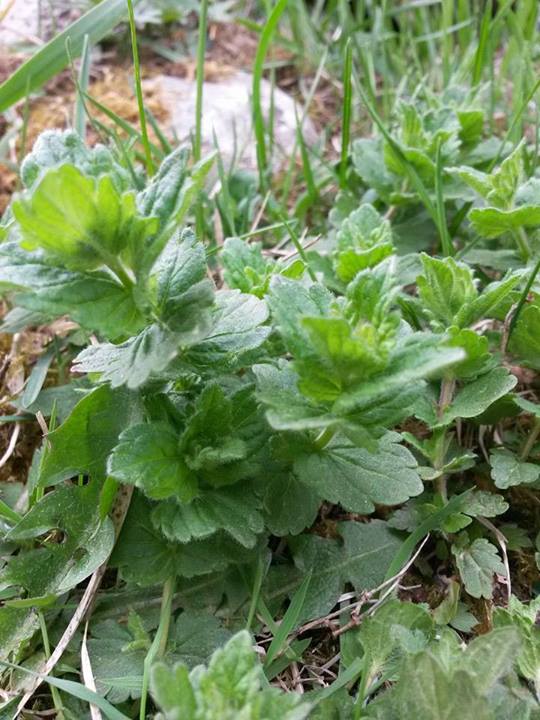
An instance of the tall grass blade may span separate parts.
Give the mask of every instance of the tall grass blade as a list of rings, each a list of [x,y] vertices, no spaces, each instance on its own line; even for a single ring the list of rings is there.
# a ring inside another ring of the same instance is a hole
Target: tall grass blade
[[[346,45],[343,75],[343,86],[344,90],[342,120],[341,154],[340,165],[340,184],[341,188],[346,188],[346,176],[349,152],[352,106],[352,50],[351,39],[349,38]]]
[[[267,20],[262,30],[255,58],[253,70],[252,111],[257,154],[257,161],[260,183],[263,190],[266,186],[267,156],[266,150],[265,127],[261,96],[261,83],[263,78],[264,64],[267,52],[273,35],[277,27],[280,18],[289,0],[278,0]]]
[[[141,79],[140,64],[137,41],[137,36],[134,13],[133,0],[127,0],[128,11],[134,70],[136,92],[142,140],[142,144],[144,149],[146,168],[148,176],[153,176],[155,169],[148,134]]]
[[[81,57],[81,61],[78,78],[77,93],[75,104],[74,123],[74,128],[80,137],[84,139],[86,134],[86,109],[84,95],[88,89],[90,68],[91,56],[89,40],[88,34],[85,34],[83,42],[83,47]]]

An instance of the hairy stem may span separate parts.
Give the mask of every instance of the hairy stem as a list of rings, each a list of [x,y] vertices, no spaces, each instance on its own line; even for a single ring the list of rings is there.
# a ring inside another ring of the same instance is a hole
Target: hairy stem
[[[325,448],[335,435],[336,430],[330,427],[321,431],[314,441],[314,445],[317,450],[321,450]]]
[[[533,426],[528,435],[527,439],[524,444],[522,450],[520,454],[520,458],[522,461],[526,461],[535,443],[540,435],[540,418],[535,418]]]

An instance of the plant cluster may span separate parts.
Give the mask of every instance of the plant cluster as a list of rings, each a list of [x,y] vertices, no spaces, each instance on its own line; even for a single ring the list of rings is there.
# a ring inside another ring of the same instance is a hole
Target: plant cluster
[[[321,237],[305,248],[294,229],[308,206],[297,205],[293,224],[271,199],[267,214],[292,250],[282,253],[269,230],[261,243],[248,231],[268,178],[225,173],[220,155],[194,160],[188,147],[170,148],[164,140],[157,172],[144,172],[135,155],[99,144],[89,148],[76,131],[44,131],[20,166],[20,189],[0,222],[0,288],[11,303],[0,330],[13,334],[69,316],[68,328],[38,360],[14,403],[18,423],[38,416],[47,429],[25,483],[0,487],[0,659],[10,693],[2,711],[9,718],[61,639],[69,619],[100,580],[86,631],[72,633],[50,691],[59,718],[83,718],[89,702],[112,719],[218,720],[430,720],[458,715],[468,720],[540,719],[540,637],[536,622],[540,537],[537,532],[540,467],[540,406],[536,373],[540,368],[540,241],[540,184],[537,143],[513,137],[523,108],[514,114],[503,137],[490,132],[482,88],[454,81],[441,92],[402,93],[383,121],[369,93],[359,90],[374,125],[368,137],[355,138],[336,172],[340,187],[321,225]],[[208,239],[208,208],[222,219],[226,240]],[[222,187],[213,198],[203,192],[215,164]],[[285,692],[275,684],[286,677],[307,693]],[[314,204],[322,188],[313,186],[306,196]],[[64,678],[80,671],[85,685]]]

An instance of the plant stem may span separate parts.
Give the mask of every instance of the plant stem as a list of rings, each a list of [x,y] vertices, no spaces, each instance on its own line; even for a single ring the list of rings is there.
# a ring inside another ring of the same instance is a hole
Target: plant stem
[[[517,230],[512,233],[517,245],[523,261],[527,263],[531,255],[531,251],[529,245],[527,236],[523,227],[521,227]]]
[[[522,461],[526,461],[535,443],[540,435],[540,418],[535,418],[533,426],[529,433],[528,437],[523,446],[523,448],[520,454],[520,458]]]
[[[165,652],[167,644],[172,612],[172,604],[175,586],[175,577],[171,577],[165,583],[163,588],[160,617],[158,628],[151,646],[145,658],[141,692],[141,701],[139,717],[142,720],[146,720],[146,707],[149,685],[151,668],[155,660],[163,656]]]
[[[317,450],[321,450],[325,448],[334,436],[336,431],[335,428],[328,427],[320,432],[318,436],[314,439],[314,445]]]
[[[451,403],[455,387],[455,378],[446,377],[442,380],[438,406],[438,419],[442,420],[445,410]],[[444,474],[435,480],[435,487],[446,505],[448,501],[447,482],[447,476]],[[435,464],[435,469],[440,469],[444,462],[444,454],[446,429],[444,429],[439,440],[439,446],[441,450]]]
[[[140,64],[137,41],[135,19],[132,0],[127,0],[132,49],[136,91],[140,124],[141,128],[142,142],[144,149],[147,173],[150,178],[153,175],[155,170],[152,155],[148,134],[142,89],[141,79]]]

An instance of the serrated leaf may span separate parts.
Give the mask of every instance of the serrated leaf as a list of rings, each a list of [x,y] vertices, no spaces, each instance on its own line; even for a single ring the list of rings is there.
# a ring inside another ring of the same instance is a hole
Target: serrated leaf
[[[497,548],[484,538],[478,538],[469,545],[458,546],[453,544],[452,549],[461,578],[468,593],[472,596],[478,598],[482,597],[490,599],[493,593],[493,574],[506,575],[505,567],[498,554]]]
[[[34,144],[31,152],[26,156],[21,164],[20,172],[22,183],[26,188],[31,189],[48,170],[58,166],[68,164],[78,167],[85,175],[95,177],[105,174],[109,174],[118,190],[128,190],[131,186],[131,179],[129,173],[117,163],[109,149],[99,144],[89,149],[79,134],[73,130],[60,131],[56,130],[45,130],[38,137]]]
[[[108,461],[107,467],[109,475],[122,482],[132,484],[138,487],[151,499],[158,500],[175,497],[187,502],[197,495],[198,487],[196,477],[186,465],[179,448],[179,434],[165,423],[146,423],[135,425],[127,429],[120,435],[118,444],[114,447]]]
[[[367,672],[369,677],[374,677],[380,673],[389,660],[396,661],[396,653],[406,654],[409,649],[400,636],[398,631],[405,630],[413,634],[415,641],[413,654],[423,648],[431,638],[434,633],[434,623],[429,611],[422,607],[412,603],[389,600],[372,616],[365,619],[357,633],[355,640],[360,643],[366,656],[363,672]]]
[[[491,471],[491,475],[497,487],[501,489],[505,489],[515,486],[534,483],[540,478],[540,466],[521,460],[513,453],[509,450],[504,448],[496,448],[490,453]]]
[[[298,572],[291,578],[290,573],[286,580],[278,580],[269,574],[270,585],[266,592],[268,600],[292,595],[307,573],[311,573],[311,580],[308,588],[300,622],[323,616],[331,610],[347,582],[360,591],[375,587],[382,582],[389,566],[402,543],[400,537],[389,528],[385,522],[374,520],[368,523],[344,522],[338,524],[338,529],[343,541],[332,540],[309,534],[300,535],[290,540],[295,565]]]
[[[427,652],[409,660],[402,673],[395,694],[395,708],[400,712],[395,717],[423,720],[451,720],[458,716],[464,720],[492,720],[493,716],[481,692],[476,689],[474,681],[466,672],[459,670],[449,677],[444,668],[434,656]]]
[[[214,301],[213,285],[207,277],[206,253],[204,248],[191,231],[185,231],[172,236],[154,267],[153,272],[157,278],[157,314],[170,329],[193,343],[201,339],[211,327],[211,318],[210,309]]]
[[[0,285],[20,291],[16,295],[17,303],[22,307],[43,313],[52,319],[67,313],[75,321],[90,331],[97,331],[112,339],[138,332],[144,323],[144,319],[135,301],[132,290],[125,287],[104,272],[74,272],[50,264],[41,251],[31,253],[23,251],[17,243],[0,243]]]
[[[222,363],[231,368],[241,363],[243,355],[260,347],[269,336],[272,328],[264,325],[268,317],[268,308],[265,301],[250,294],[245,294],[235,290],[220,290],[215,297],[215,305],[211,322],[211,327],[203,340],[190,349],[186,356],[188,361],[201,368],[215,367]]]
[[[133,643],[133,636],[128,629],[112,620],[107,620],[92,627],[92,636],[87,642],[89,653],[98,691],[106,694],[110,701],[118,704],[124,702],[129,698],[137,699],[141,695],[140,691],[144,669],[144,660],[148,650],[147,646],[139,647]],[[230,638],[230,633],[222,627],[216,617],[202,612],[184,611],[178,618],[170,633],[165,657],[168,662],[182,662],[190,669],[208,660],[214,650]]]
[[[187,666],[180,664],[171,669],[163,664],[156,665],[152,673],[152,686],[157,705],[163,711],[156,717],[163,720],[230,720],[240,718],[266,720],[302,720],[307,717],[310,707],[299,695],[283,693],[276,689],[262,686],[260,669],[250,636],[245,630],[230,639],[225,646],[215,651],[207,668],[199,666],[187,675]]]
[[[229,288],[236,288],[245,293],[252,293],[258,297],[262,297],[266,294],[274,267],[274,264],[265,258],[262,253],[262,246],[258,243],[248,243],[236,237],[226,239],[221,253],[221,257],[224,268],[224,278]]]
[[[451,258],[438,259],[422,253],[423,274],[417,278],[419,296],[425,308],[436,323],[445,328],[455,324],[458,313],[466,306],[475,300],[477,296],[477,291],[473,282],[472,272],[469,267],[458,263]]]
[[[260,503],[250,488],[242,482],[235,485],[215,490],[206,490],[188,504],[174,503],[159,503],[152,513],[152,521],[155,527],[169,539],[177,542],[186,543],[193,539],[209,537],[219,530],[223,530],[244,547],[253,548],[258,537],[264,530],[264,521],[259,509]]]
[[[272,533],[279,536],[290,535],[295,535],[311,525],[315,521],[321,502],[321,497],[314,488],[299,481],[296,475],[292,472],[277,471],[270,468],[268,475],[262,474],[257,488],[261,495],[265,511],[265,521],[266,525]]]
[[[310,354],[307,332],[299,322],[301,317],[315,317],[327,314],[334,299],[330,292],[321,285],[315,284],[307,288],[299,283],[277,275],[272,279],[268,296],[268,302],[277,328],[282,335],[285,343],[289,350],[297,359]]]
[[[267,364],[256,365],[252,368],[257,379],[257,398],[269,408],[266,414],[268,421],[273,428],[280,430],[298,430],[324,428],[331,424],[335,419],[324,407],[311,402],[300,393],[298,387],[298,377],[292,368],[290,363],[283,361],[277,367]]]
[[[537,598],[526,604],[521,602],[516,596],[512,595],[507,608],[497,607],[494,613],[494,628],[505,628],[509,627],[519,634],[521,641],[517,662],[520,674],[527,679],[532,681],[537,688],[540,681],[540,630],[536,623],[537,615],[540,609],[540,604]]]
[[[456,322],[460,327],[465,327],[483,318],[496,316],[498,307],[507,299],[510,294],[522,279],[522,273],[520,271],[509,274],[500,281],[490,283],[482,292],[478,297],[468,304],[463,306],[456,316]]]
[[[137,196],[137,206],[140,212],[147,217],[151,216],[159,218],[161,229],[165,226],[170,219],[174,217],[177,208],[180,191],[187,176],[187,163],[190,155],[189,148],[184,145],[176,149],[163,160],[157,172],[145,188]]]
[[[108,382],[114,389],[124,385],[131,390],[135,389],[147,382],[151,375],[159,373],[167,367],[177,355],[180,350],[181,336],[168,331],[157,324],[150,324],[142,332],[123,343],[116,345],[109,343],[105,344],[91,345],[84,350],[75,358],[71,371],[79,373],[99,373],[101,382]]]
[[[129,193],[119,194],[110,176],[104,174],[98,179],[84,175],[82,171],[73,165],[63,165],[47,171],[33,189],[14,200],[11,207],[21,232],[23,247],[31,250],[41,248],[71,269],[90,270],[104,264],[113,267],[118,263],[117,257],[129,248],[135,235],[139,244],[157,231],[157,220],[141,218],[137,213],[134,194]]]
[[[248,550],[237,543],[224,533],[217,533],[209,538],[192,541],[186,544],[170,542],[153,527],[150,515],[153,506],[137,490],[130,505],[129,511],[111,557],[111,567],[118,567],[126,580],[145,587],[161,582],[176,575],[188,578],[209,574],[215,571],[223,570],[231,565],[253,562],[255,551]]]
[[[396,505],[422,492],[423,484],[418,474],[417,463],[413,456],[406,448],[399,444],[399,437],[390,433],[380,441],[376,451],[372,452],[356,447],[345,439],[337,437],[321,451],[308,454],[301,454],[294,463],[295,472],[304,484],[314,489],[320,497],[335,503],[339,503],[349,510],[361,513],[372,513],[376,504]]]
[[[125,390],[111,390],[107,385],[96,389],[79,401],[68,418],[59,428],[48,434],[49,447],[42,462],[39,481],[42,486],[52,485],[79,474],[87,474],[97,479],[104,479],[106,475],[106,460],[122,431],[140,420],[141,410],[138,398]]]

